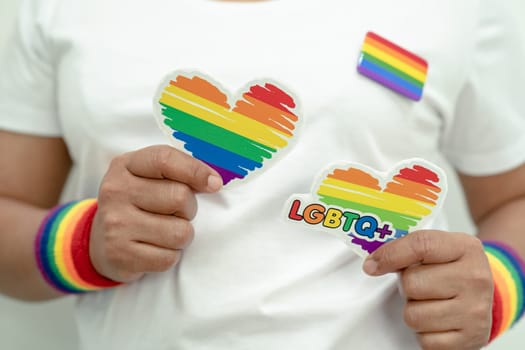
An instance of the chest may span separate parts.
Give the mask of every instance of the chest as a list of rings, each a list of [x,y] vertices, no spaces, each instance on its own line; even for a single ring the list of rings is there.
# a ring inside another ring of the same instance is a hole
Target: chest
[[[67,4],[58,12],[55,38],[61,59],[58,67],[59,105],[66,138],[77,141],[88,138],[95,140],[111,154],[165,141],[153,118],[152,101],[157,85],[168,72],[175,70],[199,71],[211,76],[235,97],[248,82],[258,79],[276,81],[290,89],[298,99],[304,123],[301,140],[309,145],[315,143],[327,152],[334,149],[351,153],[358,149],[377,149],[395,156],[413,155],[415,149],[424,154],[437,149],[443,124],[452,117],[454,100],[461,86],[462,78],[466,73],[471,36],[475,23],[474,2],[403,1],[399,2],[379,1],[274,1],[245,4],[211,1],[153,1],[132,3],[117,0],[109,2],[97,1],[92,2],[76,1]],[[356,68],[360,50],[369,29],[426,59],[430,65],[422,101],[414,102],[358,74]]]

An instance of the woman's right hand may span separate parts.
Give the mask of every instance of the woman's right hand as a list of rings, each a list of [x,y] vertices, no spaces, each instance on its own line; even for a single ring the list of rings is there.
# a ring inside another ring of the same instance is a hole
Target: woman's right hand
[[[197,209],[196,192],[217,192],[222,186],[222,179],[215,171],[202,162],[172,147],[162,145],[149,147],[124,154],[113,159],[100,187],[98,202],[98,209],[93,222],[90,243],[90,256],[95,269],[102,275],[118,282],[130,282],[140,278],[147,272],[158,272],[167,270],[179,261],[183,250],[191,243],[194,233],[191,221],[196,215]]]

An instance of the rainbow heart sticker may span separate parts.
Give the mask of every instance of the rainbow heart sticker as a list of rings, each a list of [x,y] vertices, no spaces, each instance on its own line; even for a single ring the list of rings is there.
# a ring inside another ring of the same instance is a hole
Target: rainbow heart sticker
[[[439,210],[445,198],[447,190],[446,174],[438,167],[422,159],[409,159],[396,165],[389,173],[384,174],[357,163],[335,164],[326,169],[315,183],[310,195],[295,194],[288,199],[284,211],[286,220],[330,233],[342,238],[362,256],[370,254],[386,242],[403,236],[424,226]]]
[[[251,82],[232,108],[227,95],[221,87],[203,74],[196,73],[174,72],[165,79],[158,90],[154,102],[155,114],[161,128],[169,137],[173,143],[182,144],[184,149],[196,158],[206,163],[220,174],[225,185],[236,179],[242,180],[252,171],[263,166],[264,162],[273,158],[276,153],[289,145],[300,118],[293,112],[297,109],[294,97],[276,84],[268,82]]]

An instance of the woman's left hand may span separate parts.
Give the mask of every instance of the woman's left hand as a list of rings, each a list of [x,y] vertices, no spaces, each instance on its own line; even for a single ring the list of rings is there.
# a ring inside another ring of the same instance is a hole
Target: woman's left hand
[[[493,280],[489,264],[480,240],[476,237],[461,233],[453,233],[434,230],[422,230],[385,244],[367,258],[363,266],[365,272],[374,277],[394,272],[399,272],[403,290],[407,300],[404,311],[404,318],[407,325],[417,333],[419,343],[424,350],[452,349],[479,349],[487,344],[491,328],[493,289]]]

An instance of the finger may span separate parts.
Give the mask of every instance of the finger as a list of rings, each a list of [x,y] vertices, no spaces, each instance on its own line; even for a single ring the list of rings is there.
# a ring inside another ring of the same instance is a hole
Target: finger
[[[462,329],[463,316],[461,303],[456,299],[450,299],[449,300],[407,301],[404,310],[404,319],[406,324],[417,332],[440,332]]]
[[[181,182],[188,185],[193,189],[199,192],[217,192],[222,186],[222,179],[218,173],[204,163],[172,147],[164,145],[158,145],[145,148],[131,153],[126,166],[129,171],[136,176],[154,179],[168,179],[174,181]]]
[[[125,282],[130,282],[135,280],[147,272],[159,272],[167,270],[179,262],[182,254],[182,250],[174,250],[166,249],[143,243],[131,242],[131,244],[122,245],[119,249],[117,254],[113,254],[111,261],[112,278],[118,281]]]
[[[462,349],[476,349],[472,347],[466,347],[465,340],[463,334],[459,331],[444,331],[446,332],[425,333],[421,333],[417,335],[418,341],[420,345],[422,350],[439,350]]]
[[[396,272],[414,264],[434,264],[445,263],[455,261],[465,254],[464,241],[471,237],[464,234],[433,230],[423,230],[414,232],[403,237],[392,241],[385,244],[379,248],[366,259],[363,268],[366,273],[377,276],[392,272]]]
[[[166,249],[147,244],[139,243],[135,243],[129,246],[129,255],[130,259],[127,260],[125,269],[132,273],[157,272],[165,271],[177,264],[182,256],[182,250],[176,250]]]
[[[408,300],[435,300],[450,299],[457,296],[461,288],[459,275],[457,279],[455,277],[458,273],[458,269],[454,264],[444,263],[446,264],[422,265],[412,265],[402,271],[400,275],[402,288],[404,293]]]
[[[192,224],[188,221],[182,218],[168,215],[159,215],[143,212],[140,219],[140,226],[137,226],[135,230],[129,238],[133,241],[143,243],[165,249],[176,250],[181,250],[186,248],[193,240],[194,236],[194,232]]]
[[[193,191],[187,185],[169,180],[156,180],[136,177],[133,181],[133,190],[130,190],[130,200],[132,204],[141,209],[148,212],[157,214],[172,215],[191,220],[195,217],[197,210],[197,201]]]

